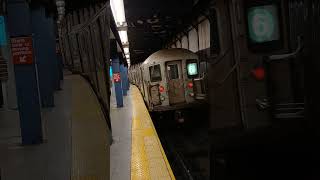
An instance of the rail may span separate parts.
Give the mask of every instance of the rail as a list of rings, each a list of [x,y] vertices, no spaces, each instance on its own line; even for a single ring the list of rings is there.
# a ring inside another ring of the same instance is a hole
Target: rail
[[[204,80],[205,76],[206,76],[205,73],[201,73],[203,74],[201,77],[201,74],[199,78],[195,78],[194,81],[199,81]]]
[[[302,41],[302,37],[300,35],[298,38],[298,46],[297,48],[294,52],[285,54],[274,55],[268,56],[266,61],[268,62],[280,60],[286,60],[284,59],[294,58],[298,55],[300,54],[300,53],[303,49],[304,45]]]

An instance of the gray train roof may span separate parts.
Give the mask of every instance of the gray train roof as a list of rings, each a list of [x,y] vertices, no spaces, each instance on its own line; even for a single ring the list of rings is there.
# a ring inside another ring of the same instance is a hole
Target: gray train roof
[[[175,48],[171,49],[166,49],[160,50],[154,53],[147,58],[143,63],[144,64],[148,64],[160,61],[180,60],[183,59],[198,59],[198,56],[194,53],[186,49],[178,48]]]

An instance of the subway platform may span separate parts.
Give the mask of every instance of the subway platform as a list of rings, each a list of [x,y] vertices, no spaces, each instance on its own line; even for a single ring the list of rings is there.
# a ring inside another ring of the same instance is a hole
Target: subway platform
[[[156,180],[160,179],[166,180],[175,179],[175,178],[161,144],[156,131],[142,97],[137,87],[132,85],[131,85],[127,96],[124,96],[124,107],[120,108],[117,108],[114,92],[111,99],[111,117],[113,132],[113,143],[111,147],[111,180],[124,180],[128,179],[135,180]]]
[[[0,110],[0,158],[1,180],[81,180],[96,180],[109,179],[110,169],[110,153],[109,151],[111,135],[99,103],[92,89],[87,81],[79,75],[66,74],[62,87],[63,90],[55,93],[55,108],[50,108],[42,109],[42,120],[44,143],[37,145],[21,146],[21,140],[19,119],[19,115],[18,111],[12,110]]]
[[[112,135],[108,127],[100,105],[94,92],[89,84],[84,78],[79,75],[66,74],[63,82],[61,91],[56,92],[55,97],[55,107],[42,109],[42,120],[44,143],[38,145],[22,146],[21,141],[19,118],[19,113],[15,110],[0,110],[0,160],[1,180],[98,180],[103,179],[122,180],[175,179],[175,178],[160,142],[150,116],[139,91],[137,87],[131,85],[128,95],[124,97],[124,107],[120,108],[116,107],[115,93],[112,91],[111,102],[111,107]],[[111,137],[113,140],[111,145]]]

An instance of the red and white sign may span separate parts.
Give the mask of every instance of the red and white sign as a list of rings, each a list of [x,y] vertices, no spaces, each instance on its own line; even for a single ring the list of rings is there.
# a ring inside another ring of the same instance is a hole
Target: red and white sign
[[[32,37],[17,37],[15,38],[11,38],[11,46],[13,62],[15,64],[32,64],[33,62],[33,52]]]
[[[115,73],[114,72],[113,77],[114,82],[120,82],[121,78],[120,77],[120,73]]]

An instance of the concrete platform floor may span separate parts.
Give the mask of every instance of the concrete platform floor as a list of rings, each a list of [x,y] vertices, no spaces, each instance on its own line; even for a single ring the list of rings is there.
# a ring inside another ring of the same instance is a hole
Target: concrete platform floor
[[[110,149],[110,153],[111,163],[110,161],[111,169],[111,180],[130,180],[131,156],[131,139],[132,129],[131,131],[132,123],[132,107],[131,96],[124,96],[124,107],[118,109],[117,106],[115,97],[114,86],[112,89],[111,104],[110,102],[111,108],[110,112],[112,128],[113,142]],[[128,93],[130,95],[130,89]]]
[[[88,83],[81,77],[77,75],[66,75],[62,87],[62,91],[56,92],[55,97],[56,106],[53,108],[42,109],[42,120],[45,143],[39,145],[27,146],[21,146],[19,115],[18,111],[10,110],[0,110],[0,158],[1,180],[67,180],[71,179],[75,180],[80,179],[84,180],[89,179],[109,179],[110,173],[109,145],[110,133],[106,127],[105,121],[97,100]]]

